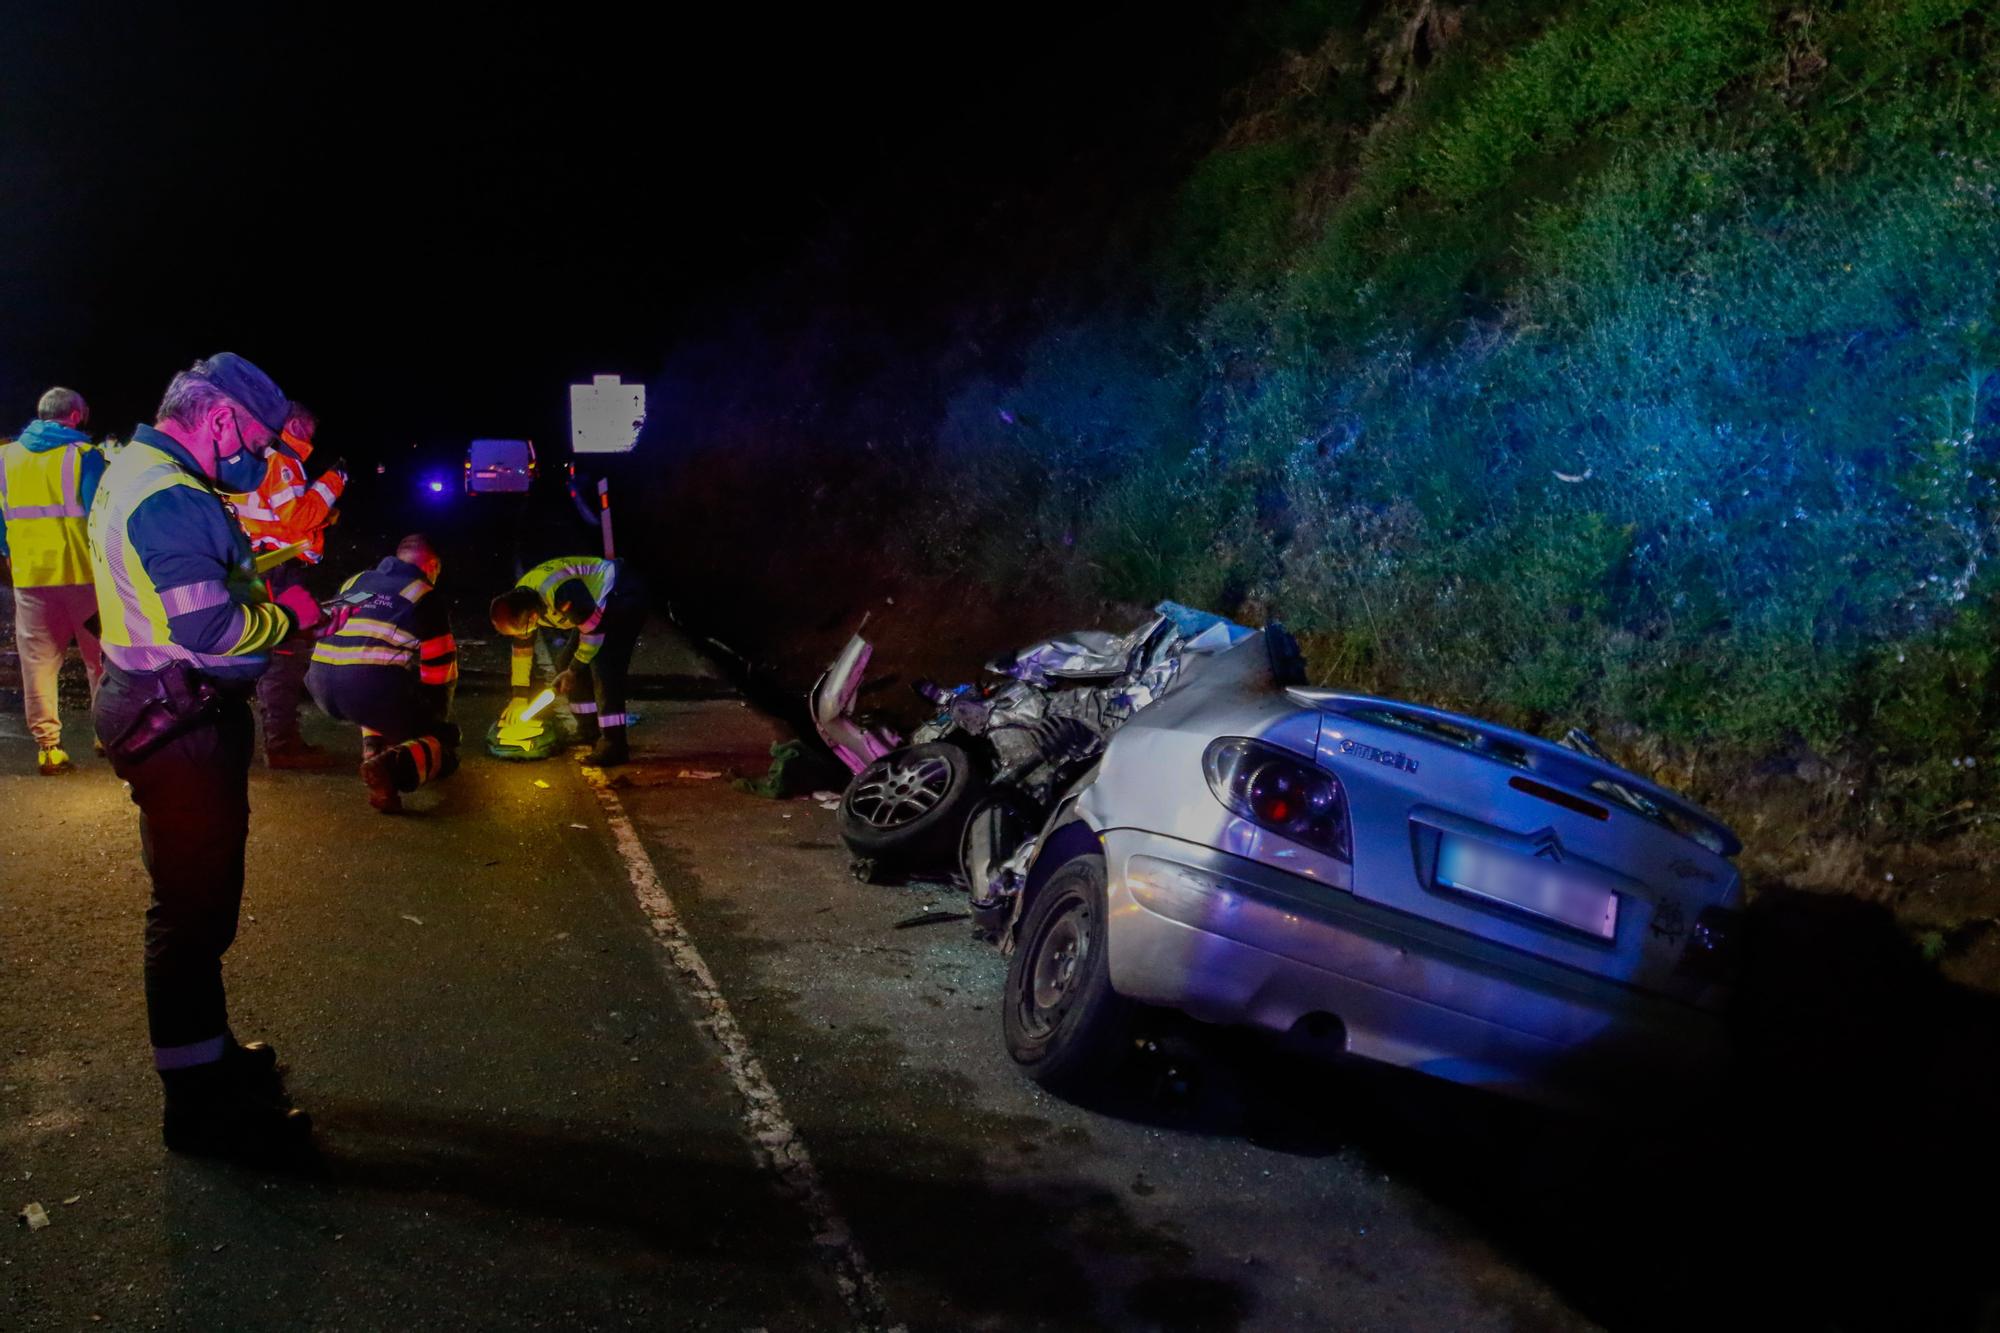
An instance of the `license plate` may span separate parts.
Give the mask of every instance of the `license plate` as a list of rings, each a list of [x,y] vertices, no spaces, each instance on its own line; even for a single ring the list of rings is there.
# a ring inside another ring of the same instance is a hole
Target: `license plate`
[[[1618,904],[1616,893],[1582,879],[1560,863],[1507,851],[1446,834],[1441,840],[1436,879],[1441,888],[1504,905],[1607,941],[1615,938]]]

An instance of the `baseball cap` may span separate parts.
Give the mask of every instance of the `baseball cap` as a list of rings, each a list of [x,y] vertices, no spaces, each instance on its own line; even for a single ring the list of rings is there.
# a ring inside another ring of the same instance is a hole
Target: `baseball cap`
[[[289,399],[274,381],[254,363],[232,352],[220,352],[196,363],[191,372],[212,384],[244,407],[251,416],[275,435],[283,432],[289,412]]]

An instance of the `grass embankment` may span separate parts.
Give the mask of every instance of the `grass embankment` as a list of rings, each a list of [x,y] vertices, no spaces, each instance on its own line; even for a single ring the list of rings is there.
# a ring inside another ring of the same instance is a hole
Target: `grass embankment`
[[[1289,16],[1289,48],[1244,91],[1230,127],[1164,209],[1138,284],[1039,331],[1009,366],[955,368],[940,421],[842,461],[831,502],[896,506],[884,565],[955,579],[964,597],[1072,608],[1169,596],[1249,618],[1285,617],[1324,680],[1450,705],[1542,731],[1586,724],[1622,758],[1712,802],[1744,826],[1757,874],[1880,897],[1964,968],[2000,976],[2000,938],[1979,938],[2000,902],[1980,867],[1996,818],[2000,553],[2000,32],[1992,9],[1958,0],[1777,4],[1751,0],[1612,0],[1551,5],[1499,2],[1474,6],[1304,4]]]

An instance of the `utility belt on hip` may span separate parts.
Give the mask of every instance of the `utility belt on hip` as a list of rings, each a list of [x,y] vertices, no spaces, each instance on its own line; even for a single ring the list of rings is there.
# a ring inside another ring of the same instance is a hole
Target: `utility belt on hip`
[[[187,663],[175,662],[150,671],[135,672],[118,670],[137,706],[118,735],[106,740],[107,755],[117,763],[135,763],[168,743],[219,717],[232,692],[208,680]]]

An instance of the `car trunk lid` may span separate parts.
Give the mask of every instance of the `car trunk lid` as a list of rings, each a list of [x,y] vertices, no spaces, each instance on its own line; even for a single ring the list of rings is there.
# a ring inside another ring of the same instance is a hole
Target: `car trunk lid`
[[[1707,983],[1684,974],[1683,956],[1703,910],[1735,905],[1740,881],[1729,859],[1741,846],[1729,828],[1698,805],[1608,761],[1491,723],[1417,705],[1334,691],[1293,689],[1290,697],[1323,713],[1320,763],[1352,778],[1346,783],[1356,827],[1401,825],[1409,838],[1357,840],[1353,881],[1355,894],[1491,938],[1532,954],[1651,990],[1697,998]]]

